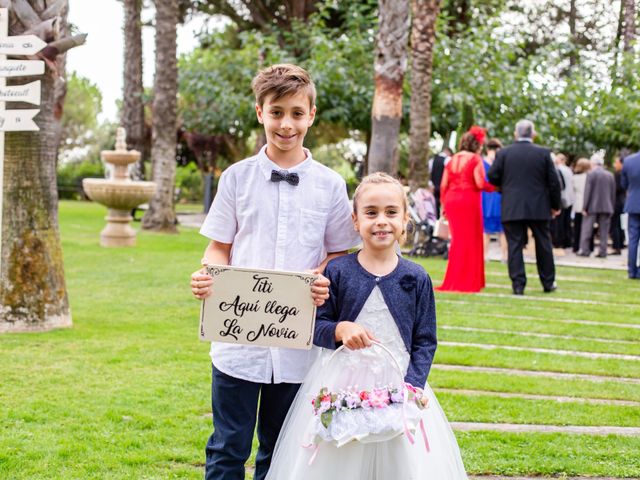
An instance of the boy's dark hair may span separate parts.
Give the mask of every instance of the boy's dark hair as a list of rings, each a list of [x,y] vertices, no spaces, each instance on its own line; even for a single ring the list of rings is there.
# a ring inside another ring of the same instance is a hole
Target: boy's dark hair
[[[259,71],[252,81],[252,88],[255,95],[257,104],[262,107],[267,96],[273,96],[272,100],[278,100],[284,97],[304,92],[308,95],[311,109],[315,103],[316,95],[315,85],[307,71],[300,67],[292,64],[276,64]]]

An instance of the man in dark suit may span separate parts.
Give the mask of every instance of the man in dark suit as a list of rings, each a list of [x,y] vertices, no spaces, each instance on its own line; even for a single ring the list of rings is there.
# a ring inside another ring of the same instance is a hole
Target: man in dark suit
[[[616,197],[614,209],[614,213],[611,220],[610,233],[612,241],[613,255],[620,255],[624,245],[625,234],[621,224],[621,215],[624,210],[624,206],[626,199],[626,192],[621,183],[621,179],[624,157],[629,155],[621,152],[620,156],[615,158],[614,163],[614,175],[616,186]]]
[[[600,247],[597,256],[604,259],[607,255],[607,247],[611,217],[614,211],[616,190],[614,174],[604,169],[604,154],[597,153],[591,157],[592,170],[588,173],[585,186],[583,206],[583,219],[581,229],[580,249],[577,255],[582,256],[590,256],[590,243],[594,226],[597,222],[600,236]]]
[[[436,201],[436,214],[439,218],[440,214],[441,205],[440,198],[440,187],[443,176],[445,164],[452,156],[452,152],[450,148],[445,146],[442,151],[434,157],[431,168],[430,179],[434,186],[434,194]]]
[[[628,235],[629,239],[628,248],[628,274],[630,279],[640,279],[640,262],[639,253],[640,231],[640,152],[625,158],[621,178],[621,183],[627,192],[627,198],[625,204],[624,210],[628,215]]]
[[[500,150],[488,173],[488,180],[502,191],[502,220],[508,245],[508,268],[514,294],[523,295],[526,284],[526,277],[523,254],[523,249],[527,242],[527,228],[531,228],[535,241],[536,260],[538,272],[544,291],[548,293],[556,290],[555,271],[550,231],[550,219],[560,213],[560,184],[549,150],[532,144],[535,133],[534,124],[527,120],[522,120],[517,123],[514,134],[516,142],[509,146]]]

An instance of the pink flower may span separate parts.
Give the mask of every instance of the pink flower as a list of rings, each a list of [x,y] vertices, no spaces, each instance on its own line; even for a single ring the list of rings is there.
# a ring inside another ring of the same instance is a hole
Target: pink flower
[[[385,389],[377,389],[372,391],[369,400],[370,403],[373,408],[383,408],[388,405],[390,400],[388,391]]]
[[[394,403],[403,403],[404,401],[404,396],[402,391],[397,389],[394,389],[391,394],[391,402]]]
[[[364,400],[368,400],[369,396],[369,392],[362,390],[359,395],[360,399],[364,401]]]

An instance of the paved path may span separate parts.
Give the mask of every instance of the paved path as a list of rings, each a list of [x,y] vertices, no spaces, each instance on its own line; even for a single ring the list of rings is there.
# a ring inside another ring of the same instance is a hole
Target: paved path
[[[525,477],[490,476],[469,476],[469,480],[540,480],[544,478],[557,478],[563,480],[620,480],[619,478],[609,477],[566,477],[564,476],[560,477],[556,476],[552,477],[542,477],[538,476],[534,477]],[[640,479],[636,478],[625,477],[626,480],[640,480]]]
[[[435,388],[436,393],[445,393],[458,394],[470,396],[486,396],[504,398],[513,398],[531,400],[546,400],[555,401],[561,403],[578,403],[593,404],[640,407],[640,401],[622,400],[594,398],[559,396],[532,394],[514,393],[464,389],[439,388]]]
[[[638,341],[612,339],[578,336],[553,334],[532,332],[527,332],[511,330],[484,328],[471,327],[451,325],[438,325],[438,329],[445,330],[456,330],[470,332],[492,333],[514,335],[528,337],[555,339],[578,340],[599,343],[638,345]]]
[[[434,363],[432,369],[450,371],[462,371],[473,372],[492,373],[522,376],[547,377],[558,379],[575,379],[591,381],[600,383],[607,382],[634,384],[640,385],[640,378],[626,377],[621,377],[572,373],[565,373],[549,371],[526,370],[495,367],[469,366],[465,365],[443,364]]]
[[[583,351],[565,350],[542,348],[536,348],[515,346],[478,343],[456,342],[442,341],[438,344],[444,346],[467,347],[477,348],[485,350],[502,350],[515,351],[550,354],[595,359],[608,359],[634,361],[640,361],[640,356],[627,354],[605,353],[587,352]]]
[[[452,429],[458,431],[493,431],[513,433],[562,433],[575,434],[598,435],[609,435],[636,436],[640,435],[640,428],[636,427],[602,426],[564,426],[550,425],[528,424],[487,423],[462,422],[450,422]]]

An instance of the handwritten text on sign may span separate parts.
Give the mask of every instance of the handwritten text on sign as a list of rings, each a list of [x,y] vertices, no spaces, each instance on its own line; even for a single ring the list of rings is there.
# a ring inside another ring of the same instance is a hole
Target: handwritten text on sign
[[[264,346],[303,349],[310,349],[312,345],[315,320],[315,306],[311,298],[310,287],[316,276],[309,274],[263,270],[255,270],[226,266],[208,266],[207,269],[214,279],[213,289],[214,294],[202,303],[200,327],[200,339],[205,340]]]

